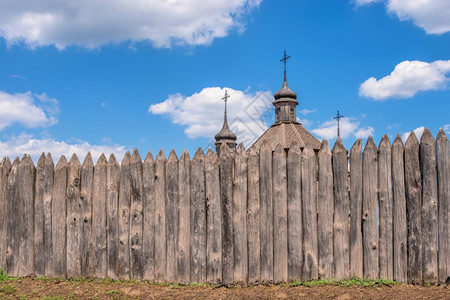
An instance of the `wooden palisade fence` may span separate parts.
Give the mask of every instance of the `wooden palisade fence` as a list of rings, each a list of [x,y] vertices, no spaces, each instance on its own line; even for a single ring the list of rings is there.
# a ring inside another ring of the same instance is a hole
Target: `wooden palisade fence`
[[[26,154],[22,160],[4,158],[0,166],[0,267],[10,275],[23,276],[33,273],[39,276],[60,277],[134,278],[160,282],[176,282],[184,284],[192,282],[230,283],[283,282],[321,278],[347,279],[353,276],[390,279],[402,282],[425,283],[445,282],[450,273],[449,222],[450,180],[449,140],[441,129],[436,141],[426,128],[419,142],[413,132],[404,145],[398,135],[393,144],[384,136],[377,150],[372,137],[368,139],[363,152],[361,140],[356,141],[349,154],[339,138],[331,151],[325,139],[318,154],[307,146],[302,152],[295,142],[287,152],[279,146],[273,152],[267,143],[258,150],[251,147],[247,152],[241,144],[233,155],[223,147],[220,159],[210,148],[206,154],[199,148],[192,159],[185,150],[179,159],[172,149],[167,159],[161,150],[155,160],[150,152],[143,161],[136,149],[131,155],[127,152],[120,165],[114,155],[100,157],[95,166],[89,153],[82,164],[74,154],[68,163],[63,155],[55,167],[51,155],[41,156],[36,167]]]

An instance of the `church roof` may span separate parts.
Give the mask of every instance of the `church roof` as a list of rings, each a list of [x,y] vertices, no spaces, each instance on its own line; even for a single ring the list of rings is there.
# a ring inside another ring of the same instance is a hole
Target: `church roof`
[[[258,151],[264,141],[267,140],[273,152],[279,143],[284,149],[288,149],[291,145],[294,140],[298,142],[299,147],[303,149],[308,144],[317,152],[319,151],[321,144],[318,140],[299,123],[288,122],[284,123],[275,123],[270,127],[266,131],[253,145]]]
[[[236,136],[229,128],[225,116],[225,120],[222,128],[215,136],[216,141],[227,140],[232,140],[236,141],[237,137]]]
[[[297,97],[297,94],[289,88],[286,78],[286,73],[284,76],[284,81],[282,87],[279,91],[274,94],[274,98],[275,98],[274,104],[278,101],[276,100],[285,101],[296,101]]]

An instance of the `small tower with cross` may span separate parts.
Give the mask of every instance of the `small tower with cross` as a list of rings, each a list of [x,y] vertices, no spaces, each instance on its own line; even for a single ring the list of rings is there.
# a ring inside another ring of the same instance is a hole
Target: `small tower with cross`
[[[344,116],[340,114],[340,113],[338,109],[337,114],[335,117],[332,118],[335,119],[337,122],[337,137],[340,137],[340,118],[341,120]]]
[[[236,142],[237,138],[235,134],[230,130],[227,121],[227,104],[228,98],[231,96],[227,93],[227,89],[223,98],[225,105],[224,114],[224,121],[222,129],[215,135],[215,138],[216,142],[214,143],[216,147],[216,152],[220,157],[220,148],[222,144],[222,143],[226,143],[228,146],[231,152],[234,152],[236,148],[237,143]]]
[[[284,79],[282,87],[278,92],[274,94],[275,101],[272,103],[275,107],[275,123],[292,122],[297,122],[296,117],[296,108],[298,104],[297,97],[296,93],[289,88],[287,83],[286,68],[287,60],[291,57],[287,55],[285,50],[284,55],[280,62],[283,62],[284,66]]]

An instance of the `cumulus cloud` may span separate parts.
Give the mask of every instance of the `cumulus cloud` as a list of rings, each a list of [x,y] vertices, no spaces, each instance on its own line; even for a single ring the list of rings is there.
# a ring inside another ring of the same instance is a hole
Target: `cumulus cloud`
[[[68,160],[75,152],[82,163],[86,154],[90,151],[95,163],[101,154],[104,153],[108,156],[112,153],[114,153],[117,159],[121,160],[126,151],[125,147],[120,145],[92,145],[84,141],[78,141],[74,143],[63,141],[59,141],[51,137],[41,138],[43,139],[36,138],[29,134],[23,133],[18,136],[13,136],[6,140],[0,141],[0,152],[3,156],[7,156],[13,159],[17,156],[20,158],[25,154],[30,155],[35,163],[36,163],[42,152],[50,152],[56,164],[61,155],[65,155]]]
[[[378,80],[372,76],[361,84],[358,95],[380,101],[390,98],[395,98],[399,99],[412,97],[420,91],[436,90],[446,88],[450,78],[446,76],[450,71],[450,60],[443,61],[441,60],[430,63],[419,61],[404,61],[398,64],[392,73]]]
[[[372,135],[375,131],[373,127],[360,127],[360,122],[352,118],[347,118],[345,117],[340,120],[340,138],[345,139],[352,136],[358,138],[366,138]],[[317,128],[312,130],[313,133],[323,139],[332,139],[336,138],[337,134],[337,124],[335,120],[330,120],[323,123]]]
[[[412,20],[416,26],[420,27],[425,30],[426,33],[431,34],[442,34],[450,31],[450,2],[447,0],[374,0],[355,0],[356,5],[360,6],[376,2],[385,2],[387,7],[388,12],[396,15],[401,21]]]
[[[228,123],[231,129],[238,137],[238,142],[243,142],[247,147],[266,130],[269,119],[273,109],[272,102],[273,98],[269,91],[252,93],[247,91],[241,91],[230,88],[208,87],[199,92],[187,97],[180,94],[171,95],[164,101],[150,106],[148,112],[155,114],[159,114],[167,116],[173,123],[186,126],[185,133],[190,138],[206,137],[211,138],[221,129],[223,124],[224,104],[221,100],[226,90],[230,96],[227,103],[228,111]]]
[[[3,1],[0,5],[0,35],[4,37],[9,44],[23,42],[32,48],[40,46],[53,45],[62,50],[69,45],[76,45],[89,48],[95,48],[110,43],[130,42],[149,40],[155,47],[169,47],[173,45],[208,45],[216,38],[227,36],[232,29],[242,30],[245,16],[253,9],[259,6],[261,0],[216,0],[212,1],[196,0],[175,1],[157,0],[150,1],[132,0],[125,1],[121,0],[98,1],[86,0],[73,1],[69,0],[35,0],[32,1]]]
[[[6,127],[14,123],[19,123],[30,128],[53,126],[58,120],[53,116],[59,112],[58,100],[54,98],[50,98],[44,93],[40,95],[31,93],[30,91],[23,93],[10,94],[0,90],[0,130],[2,130]]]
[[[413,130],[419,142],[422,135],[425,128],[424,126],[421,126]],[[411,132],[406,132],[401,135],[401,136],[404,143],[405,143],[409,136]]]
[[[450,135],[450,124],[447,124],[443,126],[443,129],[447,135]]]

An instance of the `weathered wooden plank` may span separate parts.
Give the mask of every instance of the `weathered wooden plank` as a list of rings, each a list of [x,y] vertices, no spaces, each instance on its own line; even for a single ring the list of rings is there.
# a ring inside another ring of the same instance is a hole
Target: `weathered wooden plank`
[[[234,184],[232,212],[233,216],[233,233],[234,255],[234,272],[233,279],[235,284],[247,284],[248,280],[248,260],[247,237],[247,228],[246,224],[247,206],[247,154],[243,144],[241,143],[237,148],[234,159]],[[287,271],[287,252],[286,254],[286,273]],[[286,241],[286,252],[287,250],[287,239]]]
[[[422,282],[422,227],[421,212],[422,208],[421,181],[421,177],[419,159],[419,143],[414,132],[411,132],[405,144],[405,185],[406,189],[407,221],[408,235],[407,239],[408,245],[408,282],[412,283],[421,284]]]
[[[308,280],[318,278],[318,261],[317,210],[317,180],[318,164],[317,157],[310,145],[307,145],[303,151],[302,156],[302,198],[303,240],[304,261],[303,268],[303,280]]]
[[[363,223],[363,255],[364,277],[378,278],[379,274],[379,228],[378,224],[379,220],[379,210],[377,188],[378,183],[377,152],[377,148],[371,136],[369,137],[365,146],[363,156],[363,215],[362,219]]]
[[[124,279],[130,279],[130,213],[131,197],[130,164],[131,154],[127,151],[121,163],[120,176],[118,221],[118,234],[119,238],[118,251],[118,262],[119,278]]]
[[[391,154],[391,146],[387,135],[384,135],[380,143],[378,150],[378,193],[380,209],[379,234],[379,277],[391,280],[393,280],[393,206],[392,183],[392,170],[391,165],[392,161]]]
[[[154,270],[156,282],[164,282],[166,279],[166,180],[165,176],[166,172],[166,158],[161,148],[156,158],[155,169],[155,225],[154,229],[155,235],[155,245],[154,247],[155,251],[154,255],[155,259],[155,265]]]
[[[233,211],[232,207],[233,199],[233,169],[234,165],[233,158],[226,143],[222,143],[220,150],[220,188],[221,196],[222,218],[222,270],[223,274],[222,278],[224,284],[232,284],[234,281],[234,252],[233,229]]]
[[[92,233],[92,199],[93,187],[94,165],[90,151],[88,152],[81,167],[81,179],[80,202],[80,215],[82,219],[81,226],[80,236],[81,262],[80,260],[81,268],[81,273],[83,277],[90,276],[90,262],[92,246],[91,231]]]
[[[347,180],[348,180],[348,154],[339,136],[333,148],[332,160],[333,168],[334,192],[334,272],[334,276],[338,279],[347,279],[350,277],[349,262],[350,262],[349,255],[349,204]],[[320,203],[318,207],[324,207]]]
[[[178,168],[178,158],[174,150],[172,149],[169,155],[166,166],[166,236],[167,246],[166,251],[167,255],[166,262],[166,280],[169,282],[175,282],[177,273],[177,255],[178,233],[178,221],[179,223],[178,214],[179,193]]]
[[[143,226],[143,206],[142,191],[143,187],[142,185],[143,167],[142,160],[137,149],[135,147],[130,161],[131,197],[131,202],[130,209],[131,213],[130,238],[130,262],[131,278],[138,279],[143,279],[143,257],[142,248]]]
[[[273,281],[273,272],[274,268],[273,263],[273,206],[272,173],[272,153],[271,148],[267,141],[264,141],[260,149],[260,194],[261,198],[260,209],[260,224],[261,266],[261,282],[269,282]]]
[[[44,240],[45,262],[45,276],[50,277],[54,276],[52,259],[53,249],[52,221],[52,200],[54,177],[55,170],[52,157],[50,153],[48,153],[45,160],[44,165],[44,178],[43,201],[44,225]]]
[[[248,178],[247,221],[248,251],[248,280],[250,284],[256,283],[260,281],[260,270],[261,266],[260,249],[260,201],[259,168],[259,156],[256,148],[253,145],[248,152]]]
[[[34,268],[36,276],[41,277],[45,275],[45,260],[44,237],[44,210],[43,201],[44,179],[44,171],[45,155],[46,154],[42,153],[37,163],[36,172],[35,188],[34,207]],[[1,232],[0,235],[0,257],[2,257],[2,252],[1,248],[3,244],[3,240],[1,238]],[[1,195],[1,185],[0,187],[0,211],[2,211],[6,212],[6,209],[2,210],[1,203],[2,200]],[[1,165],[0,168],[0,186],[2,183],[2,176]],[[2,213],[0,212],[0,222],[3,222]],[[0,262],[0,268],[2,268],[2,264]],[[4,219],[6,222],[6,217]]]
[[[191,211],[190,215],[191,229],[191,272],[190,276],[191,282],[206,282],[206,205],[205,182],[205,156],[201,148],[198,148],[193,158],[191,165]]]
[[[24,155],[19,165],[18,169],[17,182],[19,189],[19,219],[18,217],[20,231],[19,258],[19,271],[18,275],[21,277],[34,273],[34,196],[35,174],[35,167],[30,156]]]
[[[8,175],[7,198],[7,247],[6,262],[7,274],[11,276],[18,276],[18,267],[19,245],[20,239],[19,232],[20,234],[19,227],[17,221],[19,213],[19,205],[18,188],[16,183],[18,179],[18,169],[20,162],[20,158],[16,157],[13,162],[10,172]]]
[[[273,198],[277,200],[273,207],[274,219],[274,276],[274,282],[287,282],[288,278],[288,248],[287,225],[287,179],[286,158],[286,154],[282,146],[279,143],[273,153],[273,180],[272,178],[273,186]]]
[[[303,262],[302,241],[303,237],[302,228],[302,216],[301,193],[301,151],[296,141],[294,141],[289,150],[287,160],[287,178],[288,186],[287,184],[288,194],[287,202],[288,208],[288,280],[291,281],[295,280],[300,282],[301,278],[301,270]]]
[[[5,271],[7,271],[6,259],[8,247],[7,248],[8,224],[8,197],[7,199],[8,191],[8,176],[10,172],[11,168],[11,163],[9,157],[4,157],[0,165],[0,268]]]
[[[449,141],[443,130],[440,128],[436,141],[436,158],[438,177],[438,200],[439,198],[438,207],[439,233],[438,235],[439,239],[438,243],[439,247],[439,263],[438,261],[439,269],[439,282],[442,283],[446,282],[447,277],[450,276],[450,236],[449,221],[450,213],[449,209],[450,191],[450,168],[449,145]]]
[[[426,127],[421,137],[420,150],[420,158],[422,174],[422,259],[422,265],[423,269],[422,278],[424,283],[437,283],[438,276],[437,253],[437,208],[436,155],[436,143],[430,131]]]
[[[106,183],[107,175],[107,167],[106,169],[107,161],[106,156],[102,153],[96,164],[94,170],[93,183],[92,220],[92,242],[93,248],[91,253],[92,255],[91,264],[93,272],[92,273],[95,278],[104,278],[107,274],[107,260],[106,237],[106,195],[107,187]]]
[[[407,232],[406,211],[406,207],[404,161],[404,147],[400,135],[397,135],[392,146],[392,175],[393,197],[394,212],[393,221],[393,265],[394,263],[393,272],[393,276],[394,280],[405,283],[407,280]]]
[[[327,141],[324,139],[321,145],[318,156],[318,205],[320,209],[318,211],[318,244],[319,254],[318,258],[319,268],[318,270],[319,278],[326,278],[324,279],[334,278],[333,242],[333,216],[335,207],[333,191],[333,176],[342,176],[342,170],[332,169],[332,162],[336,164],[341,162],[341,160],[335,162],[336,159],[340,159],[340,157],[342,152],[341,141],[339,145],[336,143],[333,149],[336,153],[332,160],[332,154]],[[332,170],[340,172],[338,174],[334,174]],[[342,230],[342,223],[339,229]],[[339,164],[338,168],[342,168]],[[341,255],[339,252],[337,255]]]
[[[363,278],[363,253],[362,230],[362,143],[361,139],[358,139],[351,148],[350,155],[350,230],[350,275],[360,278]]]
[[[7,197],[7,248],[6,263],[8,275],[13,276],[18,276],[18,267],[19,245],[20,240],[18,219],[19,213],[19,202],[17,182],[18,169],[20,162],[19,158],[17,156],[12,164],[10,172],[8,176]]]
[[[66,222],[66,214],[67,210],[66,201],[66,197],[68,174],[68,163],[64,155],[61,157],[56,166],[54,174],[54,179],[52,195],[52,224],[52,270],[51,272],[52,276],[66,278]]]
[[[81,164],[74,153],[69,162],[68,171],[67,198],[67,220],[66,224],[67,228],[67,278],[77,278],[81,276],[81,257],[82,255],[80,245],[81,218],[80,207],[80,195],[81,191],[80,188]]]
[[[206,199],[207,214],[206,218],[207,224],[207,282],[217,284],[222,282],[222,255],[221,232],[221,215],[220,192],[219,165],[219,158],[210,147],[207,152],[205,163]]]
[[[155,163],[151,153],[149,150],[143,164],[143,210],[144,214],[143,227],[143,258],[144,270],[143,279],[147,280],[154,281],[155,268],[154,252],[155,254]]]
[[[114,279],[118,279],[118,249],[119,245],[118,228],[118,222],[119,218],[118,213],[120,178],[120,166],[114,154],[111,154],[107,163],[107,187],[106,210],[107,236],[107,276]]]
[[[178,238],[177,249],[177,266],[176,270],[177,278],[177,283],[186,284],[190,282],[190,159],[188,151],[184,150],[180,157],[178,168],[179,191],[178,214],[178,219],[179,221],[177,225]]]

